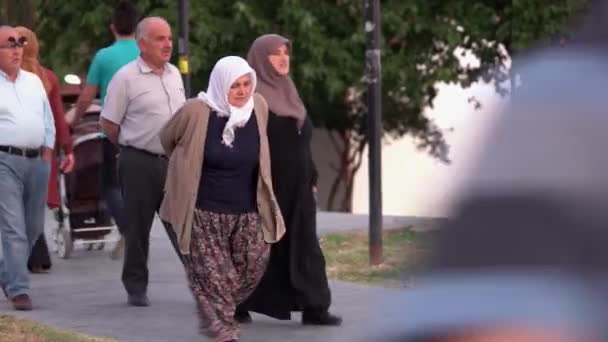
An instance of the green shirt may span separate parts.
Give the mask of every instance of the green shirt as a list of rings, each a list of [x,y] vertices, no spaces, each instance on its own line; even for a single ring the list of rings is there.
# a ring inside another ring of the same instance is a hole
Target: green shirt
[[[116,41],[111,45],[98,51],[95,56],[90,67],[87,77],[87,84],[99,87],[101,104],[103,106],[108,85],[114,74],[121,68],[128,63],[136,59],[139,55],[139,49],[134,39],[125,39]]]

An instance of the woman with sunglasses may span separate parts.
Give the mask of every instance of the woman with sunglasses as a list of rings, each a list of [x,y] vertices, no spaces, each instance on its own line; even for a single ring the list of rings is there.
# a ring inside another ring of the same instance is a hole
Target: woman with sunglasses
[[[47,204],[49,208],[57,208],[60,204],[60,197],[58,189],[58,170],[67,173],[71,172],[74,164],[73,148],[69,131],[65,118],[60,92],[60,85],[57,76],[50,70],[42,66],[39,61],[39,43],[37,37],[34,32],[25,27],[19,26],[15,28],[20,38],[13,44],[18,45],[24,48],[21,69],[35,73],[41,80],[45,88],[54,118],[57,146],[54,150],[54,156],[51,163],[51,171],[49,176],[48,189]],[[51,267],[51,262],[44,234],[42,234],[33,247],[28,263],[29,270],[33,273],[46,273]],[[57,160],[57,147],[61,147],[64,156],[59,166]]]

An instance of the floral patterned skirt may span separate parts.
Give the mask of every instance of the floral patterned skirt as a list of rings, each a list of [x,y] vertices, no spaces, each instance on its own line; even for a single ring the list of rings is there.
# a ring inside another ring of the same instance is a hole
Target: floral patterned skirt
[[[196,301],[199,315],[201,333],[220,341],[238,340],[240,334],[238,322],[234,319],[235,307],[253,293],[265,271],[270,253],[270,245],[264,241],[259,215],[255,213],[233,214],[221,214],[195,209],[190,248],[190,254],[185,257],[185,266],[190,288]]]

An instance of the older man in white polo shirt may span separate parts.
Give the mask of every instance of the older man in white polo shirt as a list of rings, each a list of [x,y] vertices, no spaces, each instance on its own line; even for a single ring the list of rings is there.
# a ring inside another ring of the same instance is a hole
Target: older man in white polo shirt
[[[42,81],[34,74],[20,69],[23,53],[23,47],[26,43],[11,26],[0,26],[0,33],[0,230],[2,245],[2,259],[0,259],[0,286],[16,310],[32,310],[32,304],[29,294],[29,281],[27,263],[32,246],[43,231],[48,179],[55,138],[54,120]]]
[[[121,68],[113,77],[108,87],[101,118],[101,124],[109,139],[120,146],[120,155],[118,161],[121,185],[124,197],[127,225],[125,237],[126,247],[123,267],[122,280],[128,295],[128,303],[135,306],[149,306],[149,301],[147,296],[149,239],[155,212],[158,212],[162,200],[167,168],[167,161],[158,136],[160,130],[185,101],[184,86],[179,70],[169,63],[172,50],[172,39],[170,26],[164,19],[157,17],[150,17],[142,20],[138,25],[136,31],[136,39],[141,52],[139,58]],[[173,245],[179,255],[174,231],[167,225],[165,227]]]

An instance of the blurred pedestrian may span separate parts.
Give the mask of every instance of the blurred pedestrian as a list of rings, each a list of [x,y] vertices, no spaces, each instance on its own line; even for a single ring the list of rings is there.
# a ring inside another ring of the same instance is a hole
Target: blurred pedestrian
[[[515,92],[508,105],[493,122],[481,144],[484,148],[465,181],[449,221],[439,231],[432,258],[428,262],[428,268],[418,277],[414,287],[403,294],[403,300],[384,304],[380,312],[387,314],[403,313],[403,319],[394,330],[395,340],[453,342],[531,341],[537,342],[566,341],[600,342],[608,340],[608,254],[605,249],[608,244],[608,212],[605,207],[608,200],[608,158],[603,147],[608,144],[605,90],[608,85],[608,30],[605,23],[608,18],[608,3],[596,2],[581,30],[577,30],[567,45],[533,51],[516,61],[524,90]]]
[[[93,59],[88,72],[86,83],[78,99],[70,124],[74,126],[87,111],[91,105],[93,100],[99,92],[101,105],[103,107],[108,85],[116,72],[126,64],[133,61],[138,57],[140,52],[135,39],[135,31],[140,15],[135,5],[128,1],[121,1],[115,6],[112,16],[112,21],[110,28],[115,40],[113,44],[98,51]],[[119,258],[124,253],[124,238],[126,226],[126,217],[123,199],[117,174],[117,162],[118,148],[106,138],[102,131],[103,137],[103,159],[101,177],[101,188],[104,199],[121,235],[120,239],[110,255],[113,259]]]

